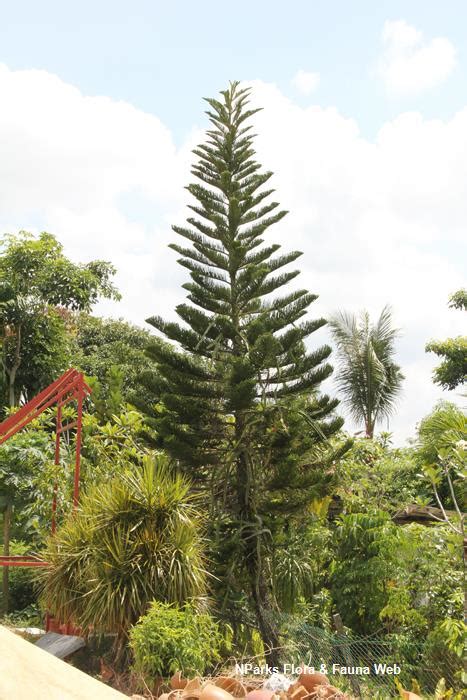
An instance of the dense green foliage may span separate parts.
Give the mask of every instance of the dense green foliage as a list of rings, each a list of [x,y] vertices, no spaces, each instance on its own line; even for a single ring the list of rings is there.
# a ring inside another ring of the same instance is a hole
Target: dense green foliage
[[[427,352],[432,352],[444,359],[441,363],[434,371],[434,382],[440,385],[445,389],[452,390],[465,383],[467,375],[467,336],[460,336],[453,338],[449,338],[443,341],[432,341],[427,344],[425,348]],[[450,297],[450,306],[455,309],[467,311],[467,290],[460,290]]]
[[[335,490],[335,496],[339,498],[346,512],[364,512],[374,509],[384,510],[392,514],[415,502],[429,503],[432,497],[430,486],[420,478],[421,464],[412,448],[393,448],[382,439],[378,437],[372,440],[358,438],[338,466],[338,484]]]
[[[22,230],[18,235],[5,235],[1,241],[0,273],[0,409],[5,406],[12,407],[30,399],[66,369],[71,360],[71,345],[67,327],[67,319],[70,310],[89,310],[100,297],[120,298],[110,280],[116,270],[109,263],[98,260],[82,265],[73,263],[63,253],[63,247],[52,234],[43,232],[37,238]],[[4,498],[3,511],[4,529],[4,552],[8,553],[12,501]],[[5,567],[2,574],[4,610],[8,610],[8,583],[9,569]]]
[[[10,573],[9,580],[9,606],[12,611],[22,611],[36,604],[37,597],[37,593],[35,584],[34,573],[31,569],[26,568],[14,567]],[[30,545],[20,541],[12,540],[10,543],[10,555],[26,555],[30,550]],[[3,593],[0,591],[0,606],[3,606]],[[1,548],[0,553],[4,553]]]
[[[43,232],[37,238],[23,231],[16,235],[3,236],[0,258],[0,313],[1,357],[4,401],[11,406],[16,405],[22,397],[27,400],[49,383],[66,368],[71,358],[67,332],[67,310],[90,310],[100,297],[120,298],[110,280],[115,271],[109,263],[98,260],[81,265],[73,263],[63,253],[63,247],[52,234]]]
[[[167,677],[179,671],[186,677],[190,675],[203,675],[210,666],[220,660],[219,651],[221,640],[220,629],[210,614],[198,610],[192,605],[188,604],[181,608],[154,600],[147,612],[132,629],[130,635],[130,645],[133,651],[135,670],[142,673],[147,682],[155,682],[158,678]]]
[[[441,501],[450,508],[456,508],[456,502],[460,509],[464,509],[466,500],[465,485],[466,469],[467,433],[467,419],[463,411],[453,404],[446,402],[437,405],[432,412],[421,421],[418,431],[418,440],[416,453],[417,459],[428,480],[432,485],[437,506]]]
[[[47,420],[36,422],[23,432],[18,433],[0,448],[0,508],[4,509],[7,504],[11,504],[13,520],[11,524],[14,534],[19,534],[31,537],[40,524],[39,517],[40,507],[43,501],[39,483],[41,473],[47,470],[53,460],[53,445],[50,438]],[[35,506],[35,513],[31,510]]]
[[[144,352],[151,338],[151,333],[121,319],[104,319],[95,317],[87,313],[79,313],[73,319],[75,343],[74,365],[88,376],[94,378],[99,382],[100,390],[99,398],[95,395],[97,387],[93,385],[93,403],[111,398],[112,391],[119,384],[120,399],[112,402],[116,408],[120,403],[129,401],[133,394],[141,389],[136,380],[140,373],[152,365]]]
[[[336,531],[337,546],[336,559],[333,565],[332,578],[333,597],[346,625],[356,632],[362,634],[367,634],[374,631],[375,621],[379,620],[381,612],[387,603],[388,583],[394,576],[397,564],[397,557],[401,532],[391,521],[389,515],[382,510],[372,513],[356,513],[342,516]]]
[[[337,382],[352,417],[358,424],[363,422],[366,437],[373,437],[376,424],[393,412],[396,400],[401,390],[403,376],[399,366],[393,360],[395,349],[394,344],[398,331],[393,328],[390,307],[385,307],[376,323],[371,325],[369,314],[363,311],[359,319],[354,315],[343,312],[336,314],[330,322],[333,337],[336,343],[340,365],[337,374]]]
[[[116,632],[120,645],[131,627],[146,610],[151,599],[181,603],[205,593],[205,577],[200,526],[202,519],[187,483],[180,475],[172,474],[170,465],[162,455],[143,458],[143,464],[88,489],[83,498],[78,512],[67,519],[54,536],[49,539],[44,555],[50,566],[41,571],[42,599],[46,607],[63,620],[74,620],[85,628],[93,626],[95,630]]]

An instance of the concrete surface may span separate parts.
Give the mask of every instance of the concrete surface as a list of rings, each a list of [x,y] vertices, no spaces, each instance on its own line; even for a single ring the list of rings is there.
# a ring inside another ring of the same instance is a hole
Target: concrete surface
[[[20,637],[4,627],[0,625],[0,700],[122,700],[128,697],[91,677]]]
[[[39,648],[44,650],[60,659],[64,659],[83,647],[85,646],[85,641],[83,638],[76,636],[60,634],[55,632],[49,632],[40,638],[35,644]]]

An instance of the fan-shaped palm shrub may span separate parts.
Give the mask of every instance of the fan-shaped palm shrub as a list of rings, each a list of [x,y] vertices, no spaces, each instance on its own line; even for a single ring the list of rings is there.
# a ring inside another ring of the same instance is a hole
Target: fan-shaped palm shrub
[[[69,518],[49,541],[44,556],[50,565],[41,572],[42,603],[62,621],[72,621],[86,629],[117,633],[117,648],[122,650],[129,629],[146,611],[151,600],[181,603],[204,594],[206,578],[203,559],[202,517],[185,478],[173,473],[165,455],[145,457],[142,465],[105,483],[93,486],[83,497],[78,512]]]

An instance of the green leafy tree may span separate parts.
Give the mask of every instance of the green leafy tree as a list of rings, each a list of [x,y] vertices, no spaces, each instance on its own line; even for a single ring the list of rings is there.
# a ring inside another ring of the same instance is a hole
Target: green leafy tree
[[[425,473],[435,488],[434,494],[436,499],[440,499],[452,509],[457,501],[461,509],[465,503],[465,491],[464,487],[466,458],[467,436],[467,420],[463,411],[454,404],[447,402],[440,402],[429,415],[420,422],[416,447],[416,455],[419,465]]]
[[[313,624],[325,625],[326,612],[323,605],[319,611],[314,609],[317,601],[323,602],[322,596],[328,584],[328,571],[332,556],[332,534],[326,518],[330,497],[314,500],[300,522],[296,523],[275,537],[274,555],[275,561],[272,567],[275,581],[274,590],[282,611],[286,613],[300,613],[302,618]]]
[[[342,312],[335,315],[329,322],[340,362],[337,374],[337,382],[352,417],[358,423],[363,422],[366,436],[373,437],[375,426],[382,418],[389,416],[393,412],[397,398],[401,390],[403,375],[398,365],[394,363],[395,343],[398,331],[393,328],[390,307],[385,307],[376,323],[372,325],[368,312],[363,312],[358,319],[354,314]]]
[[[380,614],[381,620],[385,622],[389,631],[408,634],[415,638],[421,634],[426,634],[447,619],[461,620],[463,611],[463,580],[462,559],[454,533],[444,524],[433,527],[412,523],[402,529],[397,556],[397,567],[388,590],[388,599],[385,607]]]
[[[121,319],[105,319],[93,316],[87,313],[79,313],[73,320],[73,329],[75,344],[74,360],[75,366],[90,377],[95,377],[99,384],[99,402],[108,400],[115,406],[118,401],[111,393],[121,393],[120,402],[129,402],[135,394],[142,390],[136,379],[142,371],[150,369],[152,364],[145,353],[145,349],[151,340],[151,336],[149,332]],[[95,389],[93,385],[93,401],[97,401]],[[118,388],[117,373],[121,378],[119,391]]]
[[[370,634],[380,627],[380,615],[388,601],[389,591],[397,571],[397,559],[401,540],[403,536],[402,530],[392,523],[388,514],[382,510],[371,513],[355,513],[341,516],[336,532],[336,556],[332,566],[332,592],[333,598],[345,624],[358,634]]]
[[[436,407],[433,412],[421,422],[418,432],[418,455],[425,477],[432,487],[435,500],[441,515],[437,519],[445,523],[458,538],[459,547],[463,555],[464,579],[467,574],[467,546],[465,520],[465,482],[467,475],[467,419],[463,412],[455,405],[444,402]],[[467,621],[467,590],[464,586],[464,616]]]
[[[437,678],[444,677],[450,686],[459,687],[462,668],[461,651],[463,635],[465,641],[465,626],[463,622],[463,599],[464,579],[462,559],[456,536],[444,523],[431,527],[413,523],[401,529],[397,554],[396,569],[387,586],[388,594],[386,604],[379,614],[380,620],[404,660],[404,666],[417,669],[417,678],[427,690],[433,685],[433,669],[436,669]],[[424,640],[422,647],[419,640]]]
[[[454,338],[449,338],[443,341],[432,341],[427,344],[425,348],[427,352],[432,352],[444,359],[441,363],[434,371],[434,382],[445,389],[452,390],[465,383],[467,374],[467,336],[459,336]],[[459,290],[450,297],[449,304],[450,308],[467,311],[467,290]]]
[[[0,363],[2,372],[0,378],[1,404],[13,407],[23,400],[27,401],[65,370],[71,359],[66,322],[69,310],[88,310],[101,297],[120,298],[110,280],[115,271],[109,263],[101,261],[92,261],[83,265],[74,263],[65,256],[61,245],[53,235],[43,232],[36,238],[29,233],[23,231],[16,235],[5,235],[1,241],[2,249],[0,255]],[[4,498],[3,515],[4,547],[8,552],[7,540],[9,536],[12,507],[11,499]],[[3,566],[3,585],[4,597],[7,601],[9,568]]]
[[[94,408],[101,422],[111,420],[113,416],[119,413],[123,403],[123,386],[124,378],[123,369],[116,365],[111,365],[106,372],[104,382],[99,381],[96,377],[87,377],[87,382],[91,389],[92,393],[92,401],[89,406]]]
[[[112,479],[133,466],[141,466],[143,459],[149,455],[150,451],[142,441],[141,434],[144,423],[142,415],[137,411],[127,406],[122,408],[109,419],[104,422],[98,412],[87,413],[83,418],[82,478],[85,485],[104,482]]]
[[[23,537],[34,524],[29,508],[39,497],[37,480],[40,473],[46,465],[53,461],[53,447],[49,435],[38,424],[14,436],[0,448],[0,507],[3,512],[3,552],[6,557],[10,554],[10,541],[14,526],[16,526],[16,533]],[[3,574],[1,601],[3,613],[7,613],[9,609],[9,584],[8,567],[3,567]]]
[[[181,475],[173,475],[166,457],[162,454],[145,457],[141,466],[134,467],[106,482],[94,485],[83,495],[78,512],[67,519],[49,541],[43,557],[50,564],[41,571],[41,598],[45,607],[63,621],[72,621],[86,629],[90,627],[99,632],[116,633],[115,651],[118,659],[124,651],[129,630],[147,610],[151,600],[182,604],[205,593],[206,579],[203,554],[202,535],[203,519],[189,490],[189,483]]]
[[[245,593],[250,599],[264,643],[270,650],[278,646],[277,629],[268,612],[272,609],[271,579],[265,567],[266,544],[269,537],[259,505],[281,465],[274,462],[275,438],[279,433],[286,455],[287,442],[293,439],[297,472],[306,473],[311,444],[320,446],[343,425],[332,413],[338,402],[317,394],[321,382],[333,372],[327,361],[331,351],[328,346],[308,351],[304,341],[326,321],[306,318],[308,308],[317,296],[303,289],[294,289],[282,296],[278,292],[300,273],[283,269],[302,255],[299,251],[278,255],[279,244],[264,244],[264,235],[286,215],[277,202],[268,200],[273,191],[267,185],[273,173],[263,172],[254,157],[252,127],[247,123],[257,110],[248,108],[248,91],[234,81],[219,99],[207,99],[212,128],[207,132],[207,141],[193,151],[199,159],[191,170],[198,182],[189,185],[192,215],[185,226],[172,227],[187,245],[170,244],[180,257],[178,262],[188,270],[192,280],[183,285],[190,301],[176,307],[181,324],[153,317],[147,321],[178,347],[151,345],[148,351],[158,369],[142,378],[145,386],[159,402],[155,409],[146,408],[166,449],[192,474],[210,484],[214,510],[226,512],[227,527],[236,532],[240,581],[245,576]],[[301,435],[289,433],[290,399],[305,395],[311,399],[303,409],[308,427]]]
[[[63,247],[52,234],[43,232],[37,238],[23,231],[16,235],[3,236],[0,258],[0,324],[2,344],[1,362],[7,402],[9,406],[17,405],[21,398],[28,399],[55,378],[57,374],[65,369],[70,357],[65,336],[67,310],[89,310],[100,297],[120,298],[110,280],[115,271],[111,264],[101,261],[93,261],[86,264],[75,264],[63,255]]]
[[[344,512],[367,512],[377,509],[386,511],[392,514],[412,504],[419,502],[429,503],[432,496],[431,490],[420,478],[420,464],[413,448],[394,448],[377,437],[373,439],[363,438],[356,439],[351,449],[338,464],[338,483],[334,494]]]

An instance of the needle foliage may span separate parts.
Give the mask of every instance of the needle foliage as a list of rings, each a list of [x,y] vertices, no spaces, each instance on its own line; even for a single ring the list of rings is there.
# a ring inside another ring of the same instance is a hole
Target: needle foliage
[[[301,479],[310,485],[308,456],[313,447],[325,444],[343,423],[332,414],[338,402],[318,394],[319,385],[333,372],[328,360],[331,350],[327,345],[311,349],[307,343],[310,336],[327,322],[308,317],[308,308],[318,296],[294,284],[300,270],[287,268],[302,255],[299,251],[280,253],[280,244],[266,240],[274,226],[281,223],[287,213],[272,197],[274,191],[270,186],[272,172],[263,170],[255,158],[251,119],[258,110],[249,106],[249,90],[234,82],[216,99],[207,98],[210,125],[206,140],[193,151],[197,159],[191,170],[196,181],[188,185],[190,215],[184,225],[172,226],[180,241],[169,245],[179,255],[178,262],[189,271],[190,279],[182,286],[187,292],[187,302],[177,305],[178,323],[154,316],[147,321],[173,345],[152,344],[148,351],[156,367],[141,378],[146,391],[151,391],[154,401],[144,407],[163,445],[198,482],[211,489],[214,511],[220,514],[227,529],[236,533],[237,581],[245,574],[244,590],[252,605],[264,643],[271,649],[278,645],[277,631],[264,611],[272,607],[272,584],[263,562],[270,531],[261,511],[270,511],[265,502],[270,489],[277,493],[286,480],[299,491]],[[303,419],[300,431],[288,423],[295,398],[303,398]],[[331,459],[320,459],[319,470]],[[288,507],[295,511],[293,498]]]

